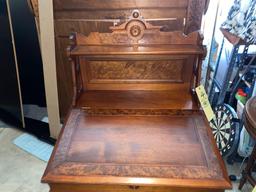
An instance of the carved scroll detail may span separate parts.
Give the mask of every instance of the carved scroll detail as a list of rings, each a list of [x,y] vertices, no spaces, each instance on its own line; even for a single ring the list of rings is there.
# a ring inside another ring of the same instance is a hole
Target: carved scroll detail
[[[92,45],[102,45],[100,46],[109,45],[132,45],[130,46],[149,45],[202,45],[202,37],[198,31],[193,32],[186,35],[181,31],[165,32],[161,31],[162,26],[155,26],[149,23],[141,16],[139,11],[135,10],[131,15],[127,21],[119,25],[110,27],[113,33],[106,33],[92,32],[87,36],[80,34],[72,34],[71,38],[75,45],[89,46]]]

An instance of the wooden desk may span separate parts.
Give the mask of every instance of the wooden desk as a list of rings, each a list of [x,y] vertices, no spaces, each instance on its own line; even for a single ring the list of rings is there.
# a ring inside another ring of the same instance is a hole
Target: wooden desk
[[[183,191],[222,191],[231,187],[224,164],[217,149],[207,121],[200,110],[193,90],[199,83],[201,63],[206,51],[202,44],[202,37],[197,31],[186,36],[179,32],[160,32],[160,27],[156,27],[144,21],[139,12],[133,12],[131,18],[123,24],[111,28],[113,33],[91,33],[88,37],[81,34],[75,34],[71,37],[73,45],[67,50],[73,69],[73,76],[74,94],[73,105],[62,132],[42,180],[50,185],[51,192],[88,192],[132,191]]]

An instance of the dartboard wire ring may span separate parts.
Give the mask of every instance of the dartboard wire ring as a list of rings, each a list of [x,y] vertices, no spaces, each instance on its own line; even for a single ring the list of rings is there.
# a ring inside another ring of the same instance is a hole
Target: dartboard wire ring
[[[215,118],[209,122],[212,129],[212,132],[218,148],[219,149],[222,156],[228,156],[233,153],[237,146],[239,139],[239,124],[233,121],[238,118],[236,113],[234,109],[230,106],[226,104],[221,105],[217,106],[214,108],[215,114]]]

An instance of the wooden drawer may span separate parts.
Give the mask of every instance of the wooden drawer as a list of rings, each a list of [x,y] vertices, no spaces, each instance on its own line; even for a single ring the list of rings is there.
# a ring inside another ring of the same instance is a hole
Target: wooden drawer
[[[165,187],[161,187],[153,186],[149,187],[143,186],[115,186],[103,185],[99,186],[95,185],[78,185],[56,184],[52,184],[51,186],[50,184],[51,191],[49,192],[224,192],[224,190],[208,189],[185,188]]]

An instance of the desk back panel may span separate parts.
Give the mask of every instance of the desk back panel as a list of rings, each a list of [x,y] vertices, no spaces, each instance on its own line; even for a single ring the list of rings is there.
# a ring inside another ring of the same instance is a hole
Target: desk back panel
[[[181,31],[187,34],[200,29],[202,16],[206,9],[208,0],[165,0],[160,2],[155,0],[127,0],[123,1],[115,0],[53,0],[54,10],[54,14],[56,49],[56,58],[58,85],[60,112],[63,119],[69,108],[72,96],[72,82],[71,67],[66,56],[65,50],[69,43],[68,38],[71,32],[78,32],[87,35],[92,32],[111,32],[108,27],[113,26],[116,20],[125,21],[133,10],[138,8],[145,19],[151,19],[149,22],[154,25],[159,26],[164,26],[163,31]],[[174,20],[167,18],[177,18]]]

